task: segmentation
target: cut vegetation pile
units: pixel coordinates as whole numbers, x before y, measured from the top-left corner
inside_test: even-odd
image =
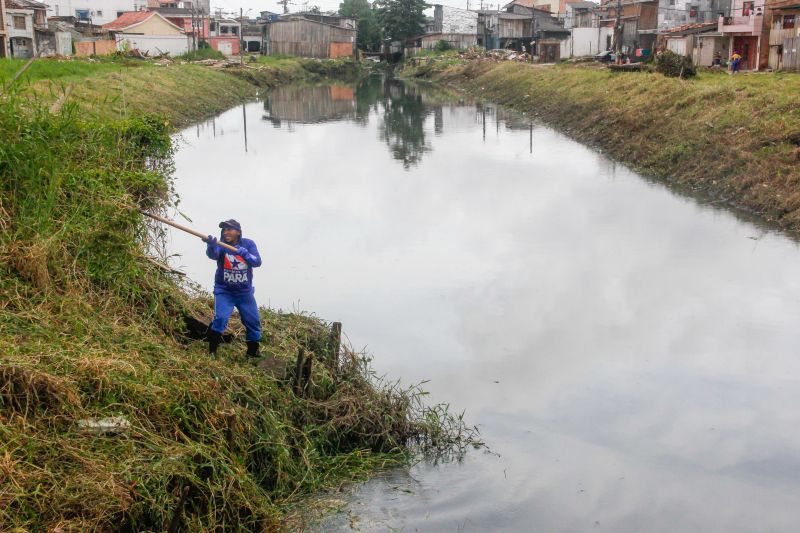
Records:
[[[731,76],[720,73],[701,72],[689,81],[650,72],[634,73],[616,73],[595,65],[577,66],[562,65],[551,67],[481,61],[431,61],[404,70],[404,75],[425,78],[445,83],[518,110],[551,124],[580,141],[601,147],[613,157],[644,173],[700,193],[715,201],[749,211],[796,231],[800,229],[800,78],[797,74],[761,73]]]
[[[245,359],[242,340],[223,346],[220,360],[207,357],[204,342],[187,337],[184,317],[210,308],[208,296],[193,296],[173,277],[145,257],[158,243],[158,235],[132,206],[163,211],[170,203],[171,124],[156,114],[101,120],[82,112],[79,104],[69,102],[56,113],[13,92],[0,98],[0,384],[0,530],[53,531],[272,530],[287,523],[300,496],[359,478],[380,467],[408,460],[409,446],[445,450],[464,445],[464,425],[441,408],[424,408],[417,390],[382,384],[373,377],[363,357],[347,352],[340,362],[322,357],[331,350],[327,324],[313,317],[262,311],[266,337],[262,345],[270,365],[259,367]],[[306,390],[292,391],[294,360],[300,348],[315,361]]]

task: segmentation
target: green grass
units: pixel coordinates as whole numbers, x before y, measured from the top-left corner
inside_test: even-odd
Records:
[[[261,310],[265,333],[262,348],[271,367],[264,369],[247,360],[240,331],[233,329],[234,341],[220,347],[220,358],[208,358],[203,340],[193,338],[184,328],[187,315],[208,321],[212,299],[164,272],[147,259],[162,244],[160,230],[134,208],[162,211],[171,206],[172,124],[185,113],[147,114],[149,100],[128,99],[129,113],[89,112],[85,100],[69,100],[59,112],[51,113],[37,83],[22,84],[0,100],[0,303],[0,530],[49,531],[163,531],[175,524],[184,531],[219,530],[268,531],[293,526],[297,508],[305,496],[368,476],[378,469],[407,462],[413,450],[461,450],[473,433],[442,407],[425,407],[419,390],[380,382],[370,371],[367,357],[347,352],[338,364],[327,364],[328,324],[316,317]],[[150,68],[144,81],[136,76],[145,69],[123,70],[123,84],[169,82],[196,92],[199,82],[252,86],[225,73],[184,65]],[[293,361],[301,348],[315,360],[307,393],[292,392]],[[94,434],[81,427],[82,420],[122,416],[131,426],[120,435]]]
[[[88,61],[88,59],[48,59],[35,61],[20,78],[20,82],[33,82],[43,80],[59,80],[67,78],[85,78],[108,74],[139,66],[148,67],[148,62],[131,60],[125,61],[114,61],[109,59]],[[0,58],[0,84],[4,84],[11,79],[14,75],[27,61],[23,59]]]
[[[202,48],[195,51],[192,51],[177,57],[177,59],[188,61],[193,61],[211,59],[221,60],[226,58],[226,56],[220,52],[210,47],[208,48]]]
[[[656,73],[615,73],[594,64],[543,66],[504,62],[459,60],[445,63],[430,61],[406,68],[403,75],[427,78],[459,87],[475,95],[512,107],[550,123],[581,141],[600,146],[613,157],[632,166],[645,174],[669,181],[682,189],[701,193],[718,201],[753,212],[792,230],[800,229],[800,75],[787,73],[754,73],[731,76],[724,73],[702,70],[691,81],[668,78]]]
[[[70,88],[69,102],[76,103],[83,113],[96,119],[117,119],[148,113],[159,115],[175,126],[184,126],[227,109],[236,104],[254,97],[258,87],[267,88],[286,83],[320,80],[326,78],[355,79],[359,73],[358,65],[351,60],[326,60],[320,61],[289,57],[267,58],[261,57],[255,65],[248,63],[242,68],[213,69],[189,63],[176,63],[164,66],[149,61],[118,59],[105,59],[101,61],[38,59],[14,85],[22,97],[44,105],[52,105]],[[0,65],[7,81],[25,62],[18,60],[0,60]]]

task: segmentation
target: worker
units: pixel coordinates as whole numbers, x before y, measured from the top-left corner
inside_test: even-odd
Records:
[[[215,355],[234,307],[238,310],[246,331],[247,357],[258,357],[261,336],[260,317],[252,283],[253,268],[258,267],[263,263],[255,243],[251,240],[242,237],[241,224],[235,220],[231,219],[220,223],[222,242],[237,248],[235,253],[221,247],[216,237],[209,235],[206,240],[207,244],[206,256],[217,262],[214,287],[214,317],[209,327],[208,337],[209,343],[209,354]]]
[[[731,57],[731,69],[733,74],[735,74],[739,71],[742,59],[742,55],[740,55],[738,51],[734,51]]]

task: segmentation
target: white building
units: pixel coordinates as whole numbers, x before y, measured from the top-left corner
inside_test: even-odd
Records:
[[[72,16],[79,20],[88,21],[96,25],[103,25],[113,21],[126,12],[145,10],[147,6],[147,0],[47,0],[48,7],[47,16]]]

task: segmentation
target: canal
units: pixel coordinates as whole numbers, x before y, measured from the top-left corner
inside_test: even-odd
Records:
[[[447,402],[479,428],[490,450],[471,451],[460,461],[419,465],[380,476],[341,494],[342,509],[315,526],[318,531],[723,531],[792,531],[798,529],[800,486],[800,250],[793,240],[732,213],[675,193],[548,128],[492,105],[453,99],[440,91],[371,78],[355,87],[342,85],[280,89],[182,132],[175,163],[180,208],[198,228],[216,228],[218,220],[236,218],[261,250],[265,264],[254,273],[258,303],[282,310],[309,310],[329,320],[343,321],[348,343],[373,353],[375,369],[408,385],[425,380],[433,402]],[[212,287],[213,267],[198,239],[173,233],[172,249],[181,255],[173,261],[205,288]]]

